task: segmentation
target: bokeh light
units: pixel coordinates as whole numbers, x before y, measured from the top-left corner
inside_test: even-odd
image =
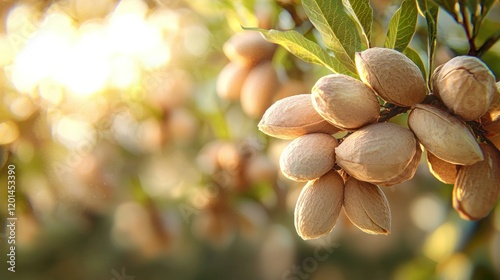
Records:
[[[219,98],[216,87],[218,74],[229,61],[223,52],[225,42],[245,26],[286,30],[297,28],[312,40],[318,40],[318,33],[307,19],[300,1],[252,0],[248,1],[176,0],[11,0],[0,4],[0,87],[0,163],[6,163],[0,174],[0,217],[7,218],[7,166],[15,166],[18,270],[14,278],[4,269],[0,270],[0,280],[119,279],[124,272],[138,279],[264,279],[496,279],[500,277],[500,205],[482,221],[462,221],[454,211],[450,199],[453,187],[436,182],[426,170],[424,157],[414,179],[399,186],[383,188],[392,211],[391,235],[371,236],[362,232],[341,213],[333,232],[317,240],[305,241],[297,236],[294,221],[294,209],[304,183],[289,181],[279,170],[280,155],[290,141],[269,138],[257,130],[258,120],[245,114],[240,103]],[[270,64],[276,71],[281,86],[275,98],[309,92],[317,78],[330,73],[319,66],[300,61],[282,48],[277,48]],[[441,12],[442,24],[438,35],[442,41],[436,51],[436,62],[446,62],[464,47],[463,31],[448,14]],[[396,10],[397,1],[378,0],[370,2],[376,10],[372,35],[374,45],[381,46],[385,40],[387,20]],[[412,44],[422,55],[426,48],[426,26],[420,21]],[[498,29],[500,6],[496,4],[485,24],[488,31]],[[489,64],[500,57],[497,44],[490,53]],[[9,244],[0,238],[1,253]],[[340,132],[337,137],[344,137],[349,132]]]

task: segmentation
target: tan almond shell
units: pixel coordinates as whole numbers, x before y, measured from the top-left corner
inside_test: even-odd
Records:
[[[264,113],[272,104],[273,97],[280,85],[277,72],[270,62],[263,62],[252,69],[245,80],[242,87],[240,101],[243,111],[249,116],[255,118],[261,118]]]
[[[341,176],[336,171],[331,170],[320,178],[310,181],[305,185],[300,194],[295,207],[294,216],[294,221],[296,230],[299,236],[305,240],[318,238],[327,234],[332,230],[335,225],[341,210],[344,198],[344,182]]]
[[[484,155],[484,160],[471,165],[462,167],[459,171],[453,191],[453,206],[462,218],[469,220],[477,220],[486,217],[493,208],[500,194],[500,156],[499,151],[485,143],[480,145]]]
[[[442,182],[446,184],[454,184],[457,176],[460,165],[453,164],[445,161],[437,157],[430,152],[426,150],[426,160],[430,173],[437,179]]]
[[[499,150],[500,150],[500,134],[498,134],[496,135],[487,137],[490,142]]]
[[[314,133],[320,133],[333,134],[339,131],[340,129],[332,125],[317,113],[312,104],[310,94],[301,94],[288,97],[278,101],[269,108],[267,109],[258,125],[259,129],[264,133],[271,136],[282,139],[293,139],[305,134]]]
[[[270,60],[273,56],[276,45],[273,44],[265,40],[259,32],[251,31],[244,31],[234,35],[227,41],[223,44],[223,52],[230,61],[251,67],[256,65],[265,60]]]
[[[408,125],[425,149],[429,151],[437,157],[443,160],[454,164],[465,165],[470,165],[483,159],[483,155],[475,138],[466,126],[458,119],[445,111],[433,106],[425,104],[417,104],[410,112],[408,118]]]
[[[500,134],[500,82],[496,82],[497,91],[493,98],[492,104],[488,110],[488,112],[481,117],[481,122],[482,126],[486,131],[488,136],[492,136]]]
[[[308,181],[318,178],[326,173],[334,167],[335,163],[335,149],[338,145],[338,141],[333,136],[322,133],[305,134],[297,138],[287,145],[280,156],[280,168],[283,174],[289,179],[297,181]]]
[[[414,176],[419,165],[422,153],[422,151],[419,144],[417,142],[416,148],[416,152],[413,158],[406,167],[399,175],[392,179],[388,181],[382,182],[372,182],[375,184],[381,186],[391,186],[399,184],[412,179]]]
[[[364,51],[356,53],[355,60],[357,69],[361,80],[372,88],[380,97],[386,101],[400,106],[407,107],[422,102],[426,96],[427,90],[426,83],[417,65],[411,60],[403,54],[393,49],[381,48],[370,48]]]
[[[367,86],[358,80],[343,74],[330,74],[319,79],[313,87],[311,96],[314,108],[324,118],[333,125],[342,129],[353,130],[368,124],[376,122],[379,116],[380,110],[380,105],[374,92]]]
[[[395,178],[401,174],[412,160],[416,153],[416,146],[417,142],[413,134],[410,130],[391,123],[378,123],[363,127],[350,135],[335,149],[337,164],[352,176],[359,180],[369,182],[385,182]]]
[[[478,58],[470,56],[458,56],[453,58],[442,66],[438,70],[432,77],[433,88],[434,92],[442,101],[451,112],[466,121],[476,120],[487,112],[497,91],[495,83],[495,77],[485,64]]]
[[[221,71],[218,76],[216,82],[216,91],[219,97],[223,99],[233,101],[237,101],[240,99],[241,91],[244,82],[248,75],[251,70],[249,67],[235,63],[229,62]]]
[[[373,184],[357,180],[357,179],[350,177],[345,181],[344,196],[344,205],[345,213],[351,222],[364,232],[371,234],[381,234],[386,235],[390,233],[391,223],[391,214],[388,202],[385,195],[379,187]]]

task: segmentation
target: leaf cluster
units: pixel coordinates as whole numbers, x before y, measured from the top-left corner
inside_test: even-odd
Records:
[[[243,29],[259,31],[269,41],[280,45],[294,55],[307,62],[320,65],[335,73],[345,74],[353,77],[358,78],[354,59],[355,54],[373,46],[372,34],[373,30],[374,12],[369,0],[303,0],[302,5],[305,12],[308,17],[308,21],[304,21],[303,25],[312,25],[320,36],[315,39],[305,35],[312,30],[303,26],[299,26],[293,30],[269,30],[247,27]],[[436,48],[438,25],[438,17],[440,8],[447,12],[459,23],[464,26],[471,48],[469,54],[479,56],[489,49],[500,37],[500,33],[493,36],[480,47],[476,47],[475,40],[484,19],[494,4],[494,0],[403,0],[398,8],[392,16],[388,24],[384,46],[401,52],[414,61],[421,71],[424,77],[429,80]],[[425,19],[427,26],[427,61],[425,64],[417,51],[409,46],[416,31],[419,14]]]

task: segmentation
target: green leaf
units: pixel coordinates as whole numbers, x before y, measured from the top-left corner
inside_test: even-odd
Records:
[[[475,38],[478,34],[483,21],[492,7],[494,6],[495,0],[479,0],[480,11],[479,12],[474,22],[474,36]]]
[[[336,57],[332,57],[329,53],[314,42],[306,38],[301,34],[293,30],[285,31],[258,29],[260,28],[245,28],[243,29],[259,31],[263,35],[266,40],[280,45],[299,58],[307,62],[324,66],[334,73],[339,73],[347,75],[358,78],[357,72],[345,67]]]
[[[391,19],[389,26],[385,43],[385,47],[394,49],[402,52],[407,47],[411,40],[415,32],[418,14],[417,6],[416,5],[415,0],[404,0],[401,5],[401,6],[396,12]]]
[[[481,17],[485,17],[489,11],[493,6],[495,2],[495,0],[480,0],[481,12]]]
[[[333,51],[336,58],[350,70],[356,72],[354,57],[356,51],[361,51],[361,45],[359,35],[354,21],[346,12],[341,0],[303,0],[302,4],[307,15],[312,23],[320,33],[327,48]]]
[[[459,16],[458,11],[456,7],[456,2],[457,4],[458,0],[433,0],[433,2],[434,2],[440,6],[446,11],[458,22],[459,20]]]
[[[438,30],[437,26],[439,10],[439,6],[429,0],[418,0],[417,3],[419,8],[419,12],[426,18],[428,38],[427,41],[428,65],[428,70],[429,76],[425,76],[428,82],[430,76],[430,72],[431,74],[435,50],[437,37],[437,30]]]
[[[417,65],[421,72],[423,76],[423,77],[427,77],[426,72],[425,66],[420,56],[416,51],[409,47],[408,47],[403,51],[403,55],[404,54],[409,58]]]
[[[366,46],[370,48],[370,41],[372,28],[373,16],[373,10],[370,4],[370,0],[343,0],[343,3],[346,8],[351,14],[354,18],[354,19],[361,29],[366,42]]]

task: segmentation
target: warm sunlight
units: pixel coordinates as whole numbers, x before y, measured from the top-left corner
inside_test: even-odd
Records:
[[[12,82],[18,91],[24,93],[31,93],[47,83],[62,87],[66,92],[80,96],[88,96],[110,88],[122,90],[128,89],[139,82],[142,70],[156,69],[169,64],[171,53],[169,43],[165,29],[165,22],[158,20],[157,15],[162,14],[159,10],[152,14],[151,19],[147,17],[148,7],[141,1],[129,0],[120,2],[108,18],[101,20],[94,19],[78,23],[68,14],[62,13],[55,9],[39,22],[30,22],[30,28],[36,28],[28,34],[21,26],[26,23],[20,19],[33,12],[25,6],[13,10],[9,16],[10,28],[16,32],[26,35],[25,42],[15,54],[10,72]],[[8,61],[5,57],[0,61]],[[9,50],[6,46],[1,49]]]

